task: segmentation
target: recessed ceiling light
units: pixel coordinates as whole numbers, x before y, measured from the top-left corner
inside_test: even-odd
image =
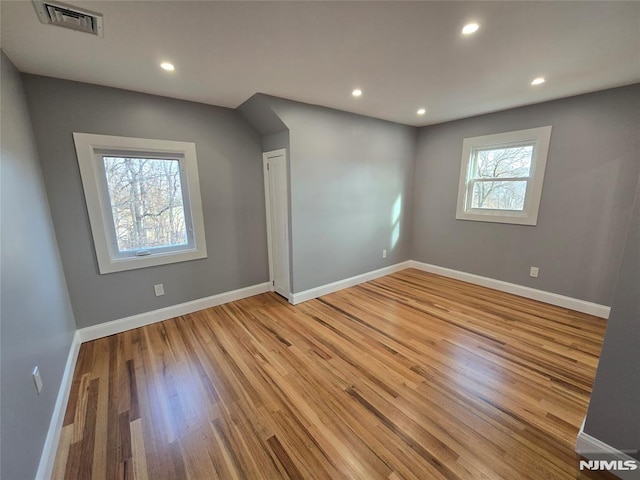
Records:
[[[466,25],[465,25],[462,30],[462,34],[467,35],[475,33],[479,28],[479,24],[475,23],[470,23]]]
[[[354,89],[352,92],[352,95],[355,97],[360,97],[362,94],[362,90],[358,89]]]
[[[420,115],[424,115],[426,113],[426,109],[425,108],[421,108],[417,110],[417,114]]]
[[[174,71],[175,69],[174,65],[168,62],[164,62],[160,64],[161,68],[167,71]]]
[[[542,84],[546,81],[544,77],[537,77],[539,78],[535,78],[531,83],[531,85],[538,85]]]

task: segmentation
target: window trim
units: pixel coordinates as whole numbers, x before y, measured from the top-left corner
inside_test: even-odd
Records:
[[[552,126],[541,127],[489,135],[467,138],[463,139],[462,157],[456,213],[456,219],[463,220],[528,225],[536,225],[538,216],[551,133]],[[472,155],[476,150],[508,147],[518,145],[533,145],[533,150],[531,162],[531,169],[529,177],[521,177],[528,183],[525,195],[523,211],[507,210],[474,209],[470,207],[471,201],[469,191],[476,179],[470,178],[471,169],[473,165]]]
[[[73,135],[89,218],[97,258],[99,273],[103,274],[199,259],[207,257],[206,243],[195,143],[80,133],[74,131]],[[180,164],[182,190],[185,213],[185,226],[192,231],[187,236],[193,240],[188,245],[170,249],[164,247],[145,256],[120,253],[115,244],[115,230],[102,162],[105,153],[126,155],[154,155],[178,160]]]

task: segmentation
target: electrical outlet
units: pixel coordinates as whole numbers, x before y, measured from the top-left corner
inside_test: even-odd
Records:
[[[32,374],[33,379],[36,390],[38,395],[41,393],[43,387],[43,383],[40,375],[39,368],[40,367],[36,366],[33,371]]]
[[[156,284],[158,285],[154,285],[154,291],[156,296],[162,296],[165,294],[163,284]]]
[[[539,272],[539,268],[537,267],[532,266],[531,268],[530,266],[530,277],[537,278],[538,278]]]
[[[387,250],[385,248],[382,253],[382,258],[386,258],[387,254]]]

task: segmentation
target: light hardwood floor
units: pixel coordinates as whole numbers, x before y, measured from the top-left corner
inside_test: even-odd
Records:
[[[81,345],[55,467],[55,478],[78,479],[343,479],[565,479],[579,477],[577,458],[573,450],[578,429],[585,415],[606,324],[602,319],[410,269],[292,307],[276,294],[259,295]]]

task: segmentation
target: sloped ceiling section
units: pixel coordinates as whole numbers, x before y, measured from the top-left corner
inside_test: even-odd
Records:
[[[244,118],[249,122],[251,126],[263,136],[276,134],[287,130],[287,127],[269,105],[268,97],[262,94],[255,94],[237,109]]]

